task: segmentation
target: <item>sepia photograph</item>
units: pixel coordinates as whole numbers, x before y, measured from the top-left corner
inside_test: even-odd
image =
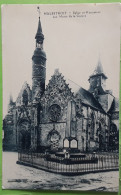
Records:
[[[120,3],[108,4],[93,4],[35,5],[2,5],[2,55],[3,101],[3,133],[2,146],[3,150],[2,155],[2,189],[9,189],[54,190],[98,191],[118,192],[119,188],[119,85],[120,63]]]

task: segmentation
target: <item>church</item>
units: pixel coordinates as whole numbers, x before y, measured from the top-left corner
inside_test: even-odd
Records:
[[[11,95],[8,107],[8,112],[3,121],[3,129],[4,133],[3,144],[3,150],[11,151],[24,150],[43,152],[48,151],[53,152],[67,150],[86,152],[114,151],[118,151],[119,127],[119,100],[113,96],[112,91],[106,89],[106,83],[107,77],[103,70],[101,60],[98,61],[96,68],[88,80],[90,86],[88,90],[86,90],[72,81],[66,78],[56,69],[47,86],[45,86],[46,76],[46,54],[43,48],[44,36],[42,29],[41,22],[39,16],[38,29],[35,37],[36,43],[36,47],[32,59],[32,88],[25,82],[15,102],[13,100]]]

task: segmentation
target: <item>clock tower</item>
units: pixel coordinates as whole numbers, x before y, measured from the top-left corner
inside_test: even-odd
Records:
[[[43,49],[43,46],[44,36],[42,32],[42,29],[40,20],[40,16],[39,15],[38,27],[37,32],[35,37],[36,41],[36,47],[34,53],[32,57],[32,100],[34,100],[36,92],[37,91],[39,90],[40,96],[42,95],[45,89],[46,70],[46,54]]]

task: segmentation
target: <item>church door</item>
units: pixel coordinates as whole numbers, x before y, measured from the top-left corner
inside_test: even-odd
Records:
[[[24,150],[29,150],[31,146],[31,136],[30,129],[30,125],[28,121],[21,121],[21,122],[18,127],[19,133],[19,149]]]
[[[21,134],[20,147],[22,150],[29,150],[31,145],[31,138],[29,133],[25,132],[26,133]]]

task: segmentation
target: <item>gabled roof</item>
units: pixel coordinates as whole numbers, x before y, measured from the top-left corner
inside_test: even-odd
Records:
[[[79,96],[82,101],[82,103],[83,103],[90,106],[91,107],[92,107],[103,112],[104,112],[104,111],[98,101],[94,98],[93,94],[92,94],[88,91],[81,87],[80,88],[76,94],[76,95],[80,95]]]
[[[79,95],[80,98],[82,102],[83,103],[87,105],[103,112],[104,112],[104,111],[98,101],[94,98],[93,94],[92,94],[88,91],[81,87],[77,84],[71,80],[67,78],[64,76],[64,81],[65,79],[66,84],[68,84],[68,86],[71,90],[71,92],[75,95],[73,96]]]

